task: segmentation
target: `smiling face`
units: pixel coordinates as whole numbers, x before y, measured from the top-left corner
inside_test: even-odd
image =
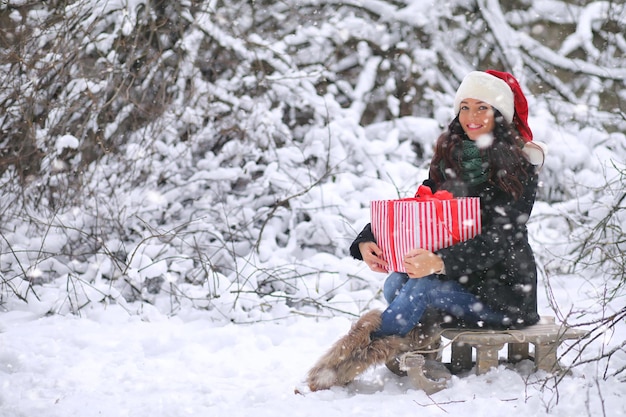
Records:
[[[468,98],[461,101],[459,113],[459,121],[468,138],[475,141],[484,135],[490,134],[493,130],[495,126],[495,118],[494,111],[492,106],[482,101]]]

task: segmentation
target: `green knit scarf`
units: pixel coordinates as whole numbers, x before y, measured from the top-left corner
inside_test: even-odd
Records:
[[[462,145],[462,158],[461,162],[462,176],[465,183],[471,186],[481,184],[487,181],[489,173],[487,167],[483,165],[484,162],[479,149],[476,145],[475,141],[469,140],[463,140]],[[442,161],[441,169],[444,174],[445,179],[445,168]]]
[[[488,173],[479,149],[476,145],[475,141],[469,140],[463,140],[463,152],[461,166],[463,174],[463,181],[472,186],[486,182],[488,178]]]

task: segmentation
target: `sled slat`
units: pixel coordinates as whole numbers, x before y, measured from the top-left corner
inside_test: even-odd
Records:
[[[541,370],[551,373],[562,371],[557,361],[557,350],[562,341],[584,338],[588,333],[584,330],[569,328],[555,323],[553,317],[545,317],[537,324],[523,329],[499,331],[495,330],[467,329],[445,329],[442,333],[443,337],[452,341],[451,354],[451,368],[455,372],[471,369],[472,365],[471,352],[472,348],[476,349],[476,374],[486,373],[489,369],[498,365],[498,351],[508,344],[508,361],[514,363],[530,358],[529,349],[529,344],[534,344],[534,362],[536,370]]]

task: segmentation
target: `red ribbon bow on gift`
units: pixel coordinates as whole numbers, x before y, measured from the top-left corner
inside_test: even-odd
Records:
[[[407,198],[402,200],[409,201],[432,201],[435,206],[436,214],[437,218],[441,220],[444,218],[443,211],[443,206],[441,201],[446,200],[453,200],[454,196],[451,192],[444,190],[440,190],[434,193],[430,187],[425,185],[420,185],[417,190],[415,196],[412,198]],[[456,222],[453,227],[446,227],[451,236],[456,240],[460,240],[460,233],[458,229],[459,226]]]
[[[455,198],[452,193],[445,190],[440,190],[434,193],[430,187],[424,185],[420,185],[417,190],[414,197],[403,198],[399,200],[406,201],[432,201],[451,200]]]
[[[425,185],[420,185],[415,195],[414,199],[425,200],[449,200],[454,198],[452,194],[448,191],[444,190],[440,190],[434,193],[433,193],[431,188]]]

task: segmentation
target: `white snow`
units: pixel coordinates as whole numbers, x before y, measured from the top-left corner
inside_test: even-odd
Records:
[[[70,148],[74,149],[78,148],[79,144],[79,142],[77,138],[72,135],[64,135],[60,137],[59,137],[56,143],[56,150],[59,152],[66,148]]]
[[[541,372],[533,373],[529,362],[522,362],[515,371],[501,366],[482,376],[469,375],[453,378],[448,388],[430,397],[412,387],[407,379],[396,376],[383,367],[372,369],[346,388],[336,388],[303,396],[294,394],[306,371],[331,343],[349,328],[350,322],[347,318],[320,319],[298,316],[246,325],[212,323],[208,315],[195,311],[169,318],[145,304],[140,315],[129,315],[120,305],[82,309],[85,317],[59,316],[44,317],[30,309],[15,310],[2,314],[0,362],[0,416],[135,416],[309,416],[379,416],[414,415],[500,416],[504,415],[561,416],[598,415],[619,416],[625,413],[623,384],[613,379],[604,381],[596,379],[603,370],[592,364],[577,368],[555,388],[553,379]],[[607,338],[623,339],[624,334],[607,334]],[[578,283],[567,284],[573,290]]]
[[[563,366],[583,362],[561,379],[534,370],[528,360],[513,368],[502,366],[478,377],[472,373],[453,377],[448,388],[429,397],[380,365],[369,370],[348,386],[304,395],[294,395],[312,364],[349,328],[356,315],[385,305],[380,294],[384,277],[347,256],[346,248],[369,218],[369,201],[411,196],[426,176],[433,144],[450,117],[455,79],[443,79],[433,66],[448,66],[460,79],[468,66],[448,44],[456,42],[454,31],[434,35],[433,46],[400,56],[415,74],[442,85],[445,91],[427,93],[438,103],[432,118],[419,114],[361,125],[360,120],[382,61],[364,41],[342,61],[295,70],[294,61],[327,57],[328,38],[340,45],[362,32],[365,38],[391,45],[395,36],[355,15],[341,21],[303,26],[276,43],[262,36],[240,37],[225,29],[253,22],[245,15],[236,23],[212,12],[218,2],[208,2],[203,12],[187,16],[193,28],[180,41],[189,58],[181,62],[179,84],[199,71],[191,62],[201,58],[201,34],[250,62],[266,60],[279,71],[264,78],[272,103],[237,92],[257,80],[240,70],[211,82],[197,75],[189,85],[190,97],[181,94],[158,122],[136,131],[125,130],[133,105],[121,108],[100,130],[105,141],[123,135],[124,143],[81,172],[85,193],[75,197],[80,202],[47,212],[44,206],[58,196],[45,185],[63,189],[67,164],[46,174],[55,181],[33,182],[28,192],[42,194],[41,211],[28,204],[16,209],[13,196],[22,192],[7,185],[0,200],[0,417],[109,417],[388,416],[625,416],[626,322],[600,329],[582,352],[569,341],[559,348]],[[541,176],[542,188],[528,225],[540,271],[539,313],[591,329],[591,322],[623,309],[624,286],[603,303],[617,283],[607,278],[620,266],[575,269],[572,265],[586,233],[615,207],[621,209],[589,259],[625,250],[623,242],[610,242],[611,234],[626,223],[623,196],[626,137],[619,127],[609,133],[591,123],[604,115],[588,103],[581,104],[570,89],[556,79],[552,88],[568,101],[548,107],[540,95],[530,97],[530,124],[536,138],[550,148]],[[610,68],[562,56],[581,48],[595,54],[589,38],[609,2],[564,10],[561,1],[533,1],[526,12],[503,16],[510,21],[568,21],[579,29],[565,41],[560,54],[520,31],[501,41],[504,48],[523,48],[546,61],[535,63],[538,73],[559,67],[608,74],[618,82],[626,73],[623,67]],[[110,48],[122,35],[131,33],[147,2],[143,0],[73,2],[67,9],[84,15],[79,26],[103,32],[85,40],[87,51],[100,51],[111,65],[120,58]],[[429,23],[461,2],[350,0],[372,14],[431,30]],[[48,137],[69,109],[52,107],[37,131],[37,147],[57,151],[81,149],[82,136],[64,132]],[[95,94],[109,87],[106,81],[76,79],[62,88],[67,99],[86,93]],[[357,84],[337,79],[319,96],[314,83],[321,77],[333,78],[355,65],[363,66]],[[570,112],[576,122],[590,120],[588,129],[556,122],[556,114]],[[230,117],[234,120],[232,131],[203,120],[209,116]],[[287,112],[302,112],[303,126],[288,126],[282,119]],[[489,16],[496,33],[509,34],[500,12]],[[38,80],[24,79],[22,95],[29,97]],[[182,144],[179,130],[192,126],[198,131]],[[248,47],[251,40],[268,47],[258,56]],[[390,98],[383,102],[393,114],[399,110],[400,102]],[[351,97],[353,106],[344,109],[335,96]],[[308,0],[301,5],[338,4],[347,2]],[[73,245],[88,247],[93,252],[75,254]],[[7,107],[6,114],[21,114],[21,106]],[[597,99],[599,86],[588,86],[588,93]],[[291,53],[290,47],[308,43],[312,46]],[[11,8],[28,4],[22,0],[11,2]],[[3,187],[11,175],[3,170]],[[168,48],[160,59],[173,58]],[[19,22],[16,10],[7,17]],[[42,45],[56,34],[46,33]],[[495,8],[497,1],[481,1]]]

